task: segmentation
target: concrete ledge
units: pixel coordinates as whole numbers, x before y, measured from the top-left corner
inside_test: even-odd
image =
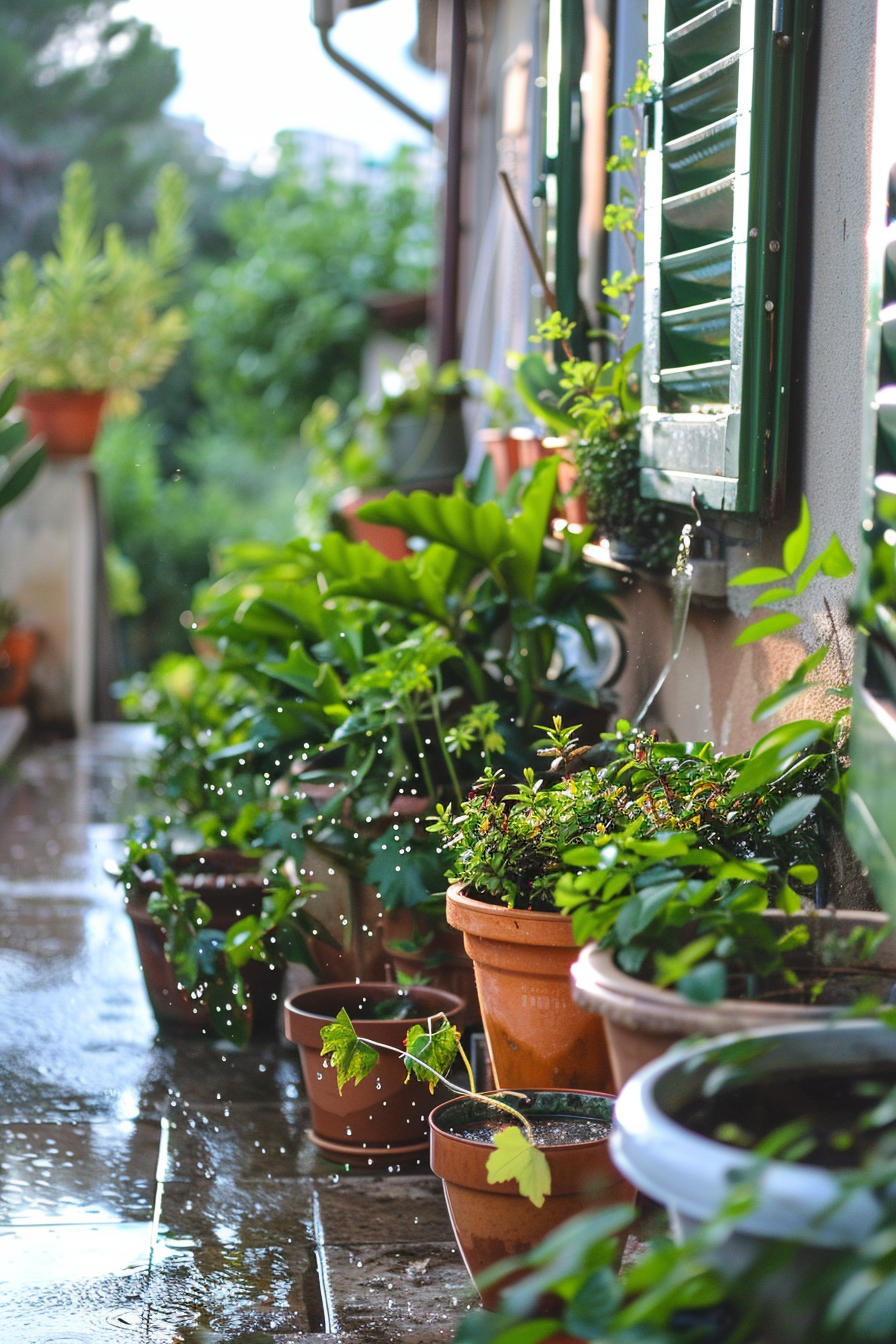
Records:
[[[7,761],[20,741],[28,725],[28,717],[26,712],[20,705],[8,708],[0,708],[0,766]]]

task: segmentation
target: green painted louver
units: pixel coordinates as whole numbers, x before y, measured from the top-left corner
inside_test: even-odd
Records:
[[[876,86],[872,158],[872,214],[869,232],[869,317],[866,353],[866,387],[863,444],[869,505],[863,525],[863,547],[857,601],[859,630],[853,684],[854,698],[850,746],[851,766],[846,806],[847,831],[853,846],[868,870],[879,902],[896,915],[896,789],[892,786],[896,764],[896,89],[893,84],[890,58],[896,53],[896,11],[891,0],[879,2],[877,40],[880,77]]]
[[[789,397],[789,371],[800,123],[806,53],[816,0],[649,0],[650,75],[658,89],[645,174],[645,291],[641,490],[644,495],[687,505],[694,490],[710,508],[773,515],[782,498]]]

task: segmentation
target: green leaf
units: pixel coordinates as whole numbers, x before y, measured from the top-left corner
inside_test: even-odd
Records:
[[[551,1174],[546,1157],[539,1149],[530,1144],[522,1130],[515,1126],[509,1126],[494,1134],[495,1151],[490,1154],[487,1163],[487,1179],[489,1184],[503,1183],[514,1179],[518,1182],[520,1194],[529,1199],[535,1207],[540,1208],[551,1189]]]
[[[777,894],[775,902],[778,907],[790,915],[798,914],[803,906],[797,893],[786,883]]]
[[[783,548],[783,564],[789,575],[793,574],[802,562],[805,556],[809,541],[811,528],[811,519],[807,499],[803,496],[801,502],[800,520],[795,529],[786,537]]]
[[[528,354],[521,359],[514,375],[514,385],[528,409],[559,435],[577,431],[576,421],[570,412],[559,405],[566,392],[561,385],[561,373],[549,369],[543,356],[539,354]]]
[[[811,864],[799,864],[792,866],[789,870],[789,875],[793,877],[796,881],[809,885],[815,883],[818,879],[818,870],[816,866]]]
[[[9,458],[0,460],[0,510],[7,506],[29,486],[45,461],[45,452],[39,440],[34,439],[20,446]]]
[[[358,1037],[345,1009],[341,1007],[335,1021],[321,1028],[321,1036],[323,1043],[322,1056],[332,1053],[337,1073],[337,1084],[340,1095],[347,1081],[354,1079],[356,1086],[376,1068],[379,1057],[376,1050]]]
[[[412,1074],[429,1085],[432,1094],[439,1079],[445,1078],[456,1057],[460,1041],[460,1031],[447,1020],[443,1020],[433,1032],[417,1024],[410,1027],[405,1043],[406,1051],[405,1061],[409,1078]]]
[[[725,962],[715,959],[705,962],[681,978],[677,985],[678,992],[691,1001],[700,1004],[708,1004],[716,1002],[725,997],[727,978]]]
[[[788,577],[787,571],[772,567],[756,567],[744,571],[729,580],[729,586],[748,586],[783,580]]]
[[[771,818],[768,824],[769,833],[776,836],[785,834],[794,829],[814,811],[821,799],[821,794],[806,794],[791,799],[778,810]]]
[[[855,567],[835,533],[822,553],[820,559],[821,570],[827,576],[833,578],[844,578],[853,573]]]
[[[789,679],[782,684],[759,704],[753,715],[753,721],[759,721],[770,716],[804,690],[807,676],[823,662],[828,652],[828,646],[824,645],[799,664]]]
[[[758,595],[751,601],[751,607],[755,608],[773,604],[774,602],[786,600],[796,596],[796,590],[792,587],[776,587]]]
[[[771,635],[800,624],[800,618],[793,613],[785,612],[780,612],[752,624],[742,631],[733,642],[733,646],[742,646],[754,642]]]

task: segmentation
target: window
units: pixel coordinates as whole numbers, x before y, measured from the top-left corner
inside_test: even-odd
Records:
[[[651,0],[648,11],[650,74],[661,93],[653,106],[645,175],[645,294],[641,490],[644,495],[688,505],[695,490],[707,507],[772,517],[782,500],[789,400],[789,375],[800,119],[812,0]]]

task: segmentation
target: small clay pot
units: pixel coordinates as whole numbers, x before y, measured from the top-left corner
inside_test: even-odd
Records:
[[[25,410],[32,435],[42,434],[48,457],[57,458],[89,455],[98,435],[107,395],[104,391],[88,392],[77,389],[44,391],[28,391],[20,393],[17,403]]]
[[[456,1024],[465,1005],[458,996],[428,987],[414,987],[410,992],[422,1015],[407,1019],[377,1019],[370,1015],[374,1005],[397,996],[397,986],[387,982],[348,983],[309,987],[285,1001],[285,1031],[288,1039],[298,1045],[304,1082],[311,1110],[312,1127],[308,1138],[331,1160],[359,1167],[394,1166],[417,1160],[428,1152],[428,1113],[432,1102],[428,1085],[414,1078],[406,1082],[407,1071],[400,1056],[383,1048],[376,1069],[358,1084],[349,1081],[339,1094],[335,1068],[321,1058],[321,1028],[333,1022],[344,1006],[358,1035],[375,1043],[402,1049],[409,1030],[416,1022],[425,1027],[428,1018],[442,1012]]]
[[[608,1137],[542,1148],[551,1171],[551,1191],[540,1209],[519,1193],[516,1182],[488,1183],[487,1162],[495,1145],[462,1137],[458,1134],[472,1122],[495,1120],[501,1114],[475,1098],[454,1098],[435,1108],[430,1116],[432,1171],[442,1179],[453,1230],[467,1269],[474,1278],[501,1259],[526,1253],[562,1222],[585,1210],[630,1201],[633,1190],[616,1170],[610,1158]],[[529,1091],[525,1102],[512,1095],[502,1098],[531,1118],[542,1116],[612,1119],[612,1096],[570,1089]],[[481,1293],[483,1305],[490,1310],[497,1309],[500,1292],[521,1275],[518,1271]]]
[[[358,517],[358,510],[365,504],[385,498],[389,491],[385,490],[362,492],[356,489],[342,493],[335,502],[336,511],[342,516],[351,541],[358,543],[366,542],[390,561],[398,561],[412,554],[407,545],[407,536],[403,530],[392,526],[368,522]]]
[[[17,705],[23,700],[28,688],[31,669],[39,649],[40,637],[37,631],[24,626],[10,627],[0,643],[0,707],[6,708]]]
[[[484,447],[485,454],[491,458],[494,472],[496,488],[502,494],[506,491],[513,476],[519,468],[520,462],[519,440],[503,430],[492,428],[482,428],[477,433],[477,437]]]
[[[606,1090],[611,1084],[611,1068],[602,1022],[573,1002],[569,972],[577,950],[570,918],[560,913],[518,910],[477,900],[465,894],[458,884],[450,886],[445,899],[448,924],[463,931],[465,948],[475,967],[475,976],[485,1034],[496,1083],[501,1088],[561,1088]]]
[[[208,1009],[179,987],[175,973],[165,954],[166,933],[146,909],[151,895],[160,890],[160,882],[148,871],[138,885],[125,892],[125,908],[134,930],[141,967],[153,1013],[160,1027],[175,1028],[198,1034],[212,1030]],[[212,911],[211,928],[224,931],[242,917],[260,914],[266,889],[253,858],[230,850],[210,850],[176,857],[173,865],[181,883],[201,896]],[[251,961],[242,969],[254,1030],[271,1031],[279,1024],[281,991],[284,971],[265,962]]]
[[[584,948],[572,968],[573,996],[577,1003],[603,1018],[617,1091],[640,1069],[663,1054],[674,1044],[691,1036],[712,1037],[737,1032],[830,1020],[843,1006],[817,1006],[751,999],[726,999],[704,1006],[689,1001],[673,989],[661,988],[626,974],[616,965],[612,953],[592,944]],[[822,910],[786,917],[779,911],[766,911],[766,917],[783,924],[808,923],[812,948],[834,927],[845,933],[854,928],[882,929],[888,922],[888,916],[872,912]],[[869,973],[882,972],[890,985],[896,973],[896,934],[883,943],[868,967]],[[819,965],[818,975],[825,976],[824,966]]]

